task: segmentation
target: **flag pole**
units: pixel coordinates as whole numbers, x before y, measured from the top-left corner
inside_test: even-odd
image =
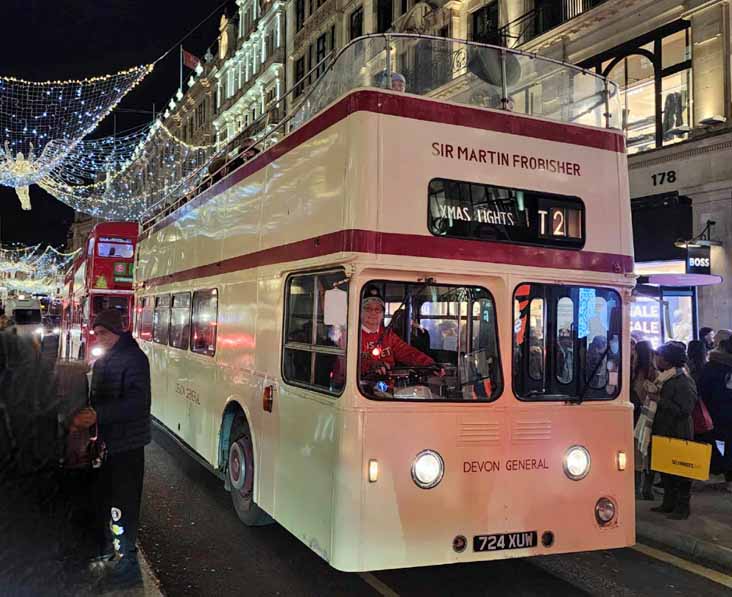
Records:
[[[180,54],[179,52],[180,58],[180,87],[179,87],[182,93],[183,89],[183,48],[181,43],[180,48]]]

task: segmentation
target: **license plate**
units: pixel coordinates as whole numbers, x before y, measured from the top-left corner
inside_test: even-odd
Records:
[[[500,534],[484,535],[478,535],[473,537],[473,549],[475,552],[496,551],[512,549],[532,548],[537,546],[537,531],[529,531],[527,532],[516,532]]]

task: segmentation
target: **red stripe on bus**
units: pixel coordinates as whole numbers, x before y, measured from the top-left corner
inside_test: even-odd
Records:
[[[422,98],[365,90],[352,93],[309,121],[278,143],[249,162],[241,166],[222,180],[152,226],[151,232],[159,230],[228,189],[351,114],[361,111],[380,113],[425,121],[456,125],[602,149],[615,152],[624,152],[624,137],[619,133],[608,130],[600,130],[535,119],[499,111],[493,111],[432,101]],[[140,241],[149,235],[149,231],[140,236]]]
[[[530,247],[492,242],[476,241],[397,233],[385,233],[363,230],[344,230],[226,259],[221,261],[146,280],[143,285],[150,287],[192,280],[265,266],[286,263],[345,252],[437,258],[477,262],[613,273],[627,273],[633,270],[632,256],[586,251],[575,251],[537,247]]]

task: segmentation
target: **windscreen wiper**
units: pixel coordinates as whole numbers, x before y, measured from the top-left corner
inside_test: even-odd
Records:
[[[600,367],[605,360],[609,352],[610,348],[609,342],[607,347],[598,361],[589,377],[589,380],[584,387],[582,393],[576,398],[569,399],[568,402],[575,404],[581,404],[584,400],[591,386],[591,382],[597,373]]]

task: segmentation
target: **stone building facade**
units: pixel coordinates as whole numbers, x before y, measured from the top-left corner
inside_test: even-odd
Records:
[[[285,64],[286,23],[285,6],[283,0],[237,0],[237,13],[230,21],[222,16],[217,62],[212,74],[215,81],[215,117],[213,121],[216,142],[220,144],[231,142],[237,136],[256,138],[270,131],[282,119],[283,112],[280,106],[280,100],[286,91]]]

